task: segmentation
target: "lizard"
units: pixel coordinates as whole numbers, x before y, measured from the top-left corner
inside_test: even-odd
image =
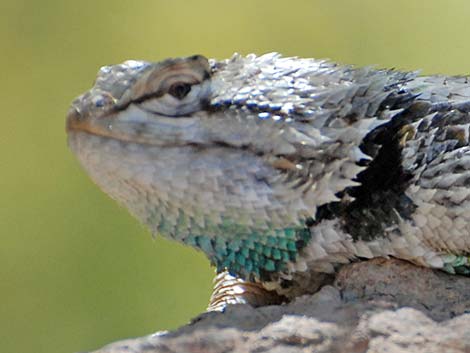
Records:
[[[395,257],[419,265],[465,275],[470,274],[470,152],[469,137],[470,115],[470,84],[466,76],[422,76],[418,73],[344,65],[325,60],[284,57],[276,52],[259,56],[235,54],[227,60],[208,59],[200,55],[154,62],[129,60],[121,64],[101,67],[92,88],[74,100],[67,114],[66,125],[69,146],[93,181],[106,193],[127,209],[153,232],[201,250],[218,271],[209,308],[217,310],[234,303],[246,303],[257,306],[288,301],[303,294],[313,293],[331,280],[340,267],[351,262],[378,257]]]

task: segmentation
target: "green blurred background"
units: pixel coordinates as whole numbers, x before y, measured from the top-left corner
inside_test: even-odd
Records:
[[[175,1],[143,0],[127,1],[1,0],[0,5],[1,82],[0,89],[0,236],[0,351],[49,353],[91,350],[111,341],[177,327],[204,310],[210,294],[212,271],[204,257],[191,249],[161,239],[153,240],[147,231],[92,184],[67,148],[64,127],[64,117],[71,99],[90,87],[100,66],[130,59],[160,60],[166,57],[200,53],[210,57],[224,58],[236,51],[246,54],[278,51],[284,54],[332,59],[338,62],[413,70],[421,67],[424,73],[470,73],[470,4],[469,0],[387,1],[368,0],[364,1]]]

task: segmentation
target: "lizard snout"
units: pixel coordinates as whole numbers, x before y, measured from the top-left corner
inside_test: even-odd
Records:
[[[67,111],[66,126],[66,131],[67,133],[73,130],[76,130],[77,127],[83,120],[82,114],[80,112],[75,106],[71,106],[68,112]]]

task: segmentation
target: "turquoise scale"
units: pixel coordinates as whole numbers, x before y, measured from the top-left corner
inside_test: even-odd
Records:
[[[458,256],[450,255],[454,258],[453,261],[446,263],[444,267],[444,270],[449,273],[453,274],[457,274],[466,276],[470,276],[470,256],[461,256],[463,255]]]
[[[295,261],[299,252],[307,243],[311,237],[308,228],[289,228],[269,232],[269,235],[260,233],[238,234],[224,232],[221,234],[231,234],[232,239],[228,239],[222,236],[211,237],[198,235],[198,236],[191,235],[184,239],[184,243],[200,248],[210,259],[219,271],[226,269],[233,275],[246,279],[261,278],[269,278],[270,274],[282,271],[286,269],[286,264],[290,261]],[[234,227],[229,227],[232,232]]]

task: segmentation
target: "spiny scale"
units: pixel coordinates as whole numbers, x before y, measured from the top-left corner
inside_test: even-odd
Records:
[[[276,53],[258,57],[234,55],[230,60],[207,60],[201,56],[165,60],[159,63],[131,61],[101,69],[94,87],[74,101],[67,120],[69,145],[93,180],[105,191],[156,233],[198,248],[206,254],[220,273],[213,298],[213,307],[235,302],[249,302],[257,305],[272,302],[275,291],[283,300],[315,291],[332,276],[340,265],[363,258],[395,256],[421,265],[459,273],[468,273],[470,245],[470,155],[469,136],[470,86],[466,77],[421,76],[411,73],[344,66],[321,60],[282,57]]]

